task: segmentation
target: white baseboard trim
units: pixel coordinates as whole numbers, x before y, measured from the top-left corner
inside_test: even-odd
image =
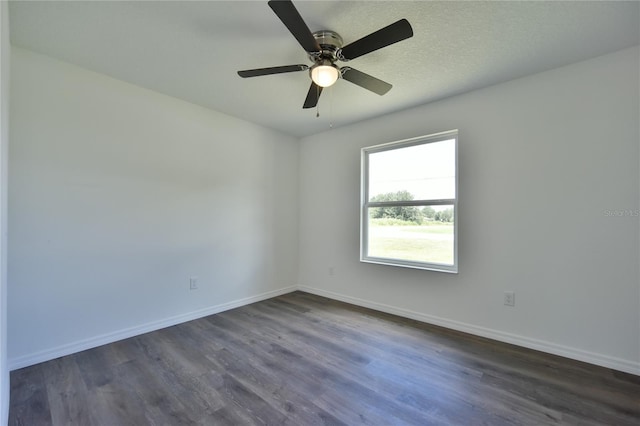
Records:
[[[300,285],[287,287],[232,301],[160,320],[97,336],[8,360],[8,366],[10,371],[47,361],[60,357],[175,325],[232,309],[292,292],[298,290],[340,301],[451,329],[564,357],[640,376],[640,364],[635,362],[530,338],[431,315],[425,314],[335,292]]]
[[[8,360],[8,366],[10,371],[29,366],[96,347],[157,330],[193,320],[243,306],[292,292],[297,290],[297,286],[291,286],[236,300],[179,315],[129,328],[93,337],[61,346]]]
[[[496,330],[413,311],[325,290],[299,285],[298,290],[344,302],[411,319],[499,341],[560,356],[612,369],[640,376],[640,363],[560,345],[553,343],[521,336]]]

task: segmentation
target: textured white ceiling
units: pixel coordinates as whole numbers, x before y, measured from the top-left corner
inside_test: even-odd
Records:
[[[340,32],[346,44],[402,18],[407,18],[414,28],[414,37],[349,62],[351,66],[393,84],[393,90],[381,97],[343,80],[324,91],[319,104],[320,118],[316,118],[316,110],[301,109],[310,83],[308,73],[302,72],[243,79],[237,76],[236,70],[309,62],[304,51],[264,1],[11,1],[10,8],[11,41],[15,45],[37,51],[119,79],[297,136],[303,136],[327,130],[331,122],[336,127],[604,54],[640,43],[640,2],[553,2],[362,1],[293,1],[312,31],[327,29]]]

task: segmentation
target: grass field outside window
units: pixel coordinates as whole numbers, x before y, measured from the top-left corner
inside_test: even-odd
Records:
[[[415,261],[450,265],[454,263],[454,230],[453,223],[428,222],[418,225],[413,222],[402,221],[391,219],[369,219],[369,256],[388,259],[399,259]]]

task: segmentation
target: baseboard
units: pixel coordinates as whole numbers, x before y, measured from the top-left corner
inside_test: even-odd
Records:
[[[291,286],[236,300],[156,321],[98,336],[39,352],[8,360],[8,366],[10,371],[50,360],[146,333],[254,303],[298,290],[340,301],[459,331],[556,355],[640,376],[640,364],[630,361],[517,335],[431,315],[421,313],[343,294],[305,286]]]
[[[600,354],[530,338],[448,319],[416,312],[372,301],[320,289],[304,286],[298,286],[298,290],[344,302],[411,319],[499,341],[560,356],[612,369],[640,376],[640,363],[634,362]]]
[[[31,354],[8,360],[8,366],[10,371],[29,366],[96,347],[157,330],[193,320],[225,311],[271,298],[295,291],[297,287],[291,286],[236,300],[156,321],[90,338]]]

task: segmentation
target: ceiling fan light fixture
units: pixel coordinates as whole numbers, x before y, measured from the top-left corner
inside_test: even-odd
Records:
[[[333,64],[326,60],[325,62],[312,66],[310,70],[311,79],[312,79],[314,83],[321,87],[328,87],[334,84],[338,80],[340,73],[339,69]]]
[[[237,71],[238,75],[244,78],[309,70],[309,75],[312,80],[307,96],[303,105],[303,109],[316,107],[323,88],[331,86],[339,79],[343,79],[379,95],[383,95],[391,89],[392,85],[367,74],[347,66],[341,67],[334,64],[338,61],[348,61],[391,45],[413,36],[413,30],[409,22],[403,18],[344,46],[342,37],[336,32],[329,30],[321,30],[312,33],[291,0],[269,0],[268,5],[287,28],[307,54],[309,59],[314,64],[310,67],[304,64],[280,66]]]

